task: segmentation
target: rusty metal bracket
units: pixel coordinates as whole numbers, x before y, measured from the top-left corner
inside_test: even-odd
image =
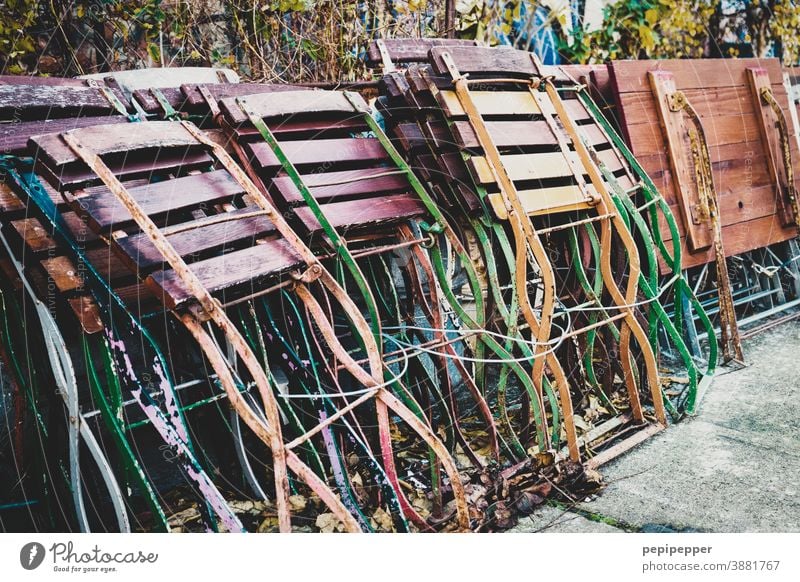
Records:
[[[723,242],[721,221],[708,146],[701,119],[682,91],[673,91],[666,96],[670,111],[677,114],[682,113],[686,116],[692,125],[687,131],[691,149],[692,159],[699,202],[698,207],[700,219],[708,222],[711,228],[715,258],[719,304],[720,326],[724,361],[736,360],[743,363],[744,358],[735,310]],[[667,132],[667,142],[672,140],[671,132]]]

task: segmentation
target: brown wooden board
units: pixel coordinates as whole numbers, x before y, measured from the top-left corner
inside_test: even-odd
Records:
[[[15,214],[25,210],[25,205],[12,189],[5,181],[0,181],[0,216],[8,214]]]
[[[282,149],[288,158],[294,165],[299,167],[316,166],[322,169],[326,169],[345,164],[372,164],[379,160],[388,160],[388,154],[380,143],[374,139],[346,138],[339,139],[284,141],[280,143]],[[247,145],[258,167],[267,170],[274,170],[282,165],[270,146],[265,142],[256,142]]]
[[[681,238],[685,239],[687,229],[686,218],[679,210],[674,169],[670,165],[664,133],[661,129],[656,103],[647,76],[648,71],[667,71],[673,75],[675,87],[683,92],[700,117],[708,142],[723,231],[723,241],[726,254],[730,255],[755,249],[797,236],[796,228],[775,225],[770,217],[780,210],[776,188],[762,138],[760,112],[756,111],[747,69],[759,67],[766,71],[775,98],[788,110],[788,102],[779,64],[775,59],[703,59],[705,60],[625,61],[610,64],[611,80],[616,97],[617,115],[624,137],[643,168],[653,179],[662,195],[675,211]],[[713,253],[704,251],[695,254],[684,253],[684,266],[701,264],[713,259]],[[800,165],[796,142],[791,140],[796,178]],[[743,225],[753,223],[751,237],[741,237]],[[662,232],[667,239],[671,238],[663,223]],[[682,239],[685,248],[690,245]]]
[[[213,163],[213,159],[203,148],[194,147],[190,148],[164,148],[151,153],[150,159],[134,156],[123,155],[104,160],[108,166],[117,177],[129,180],[139,178],[149,178],[154,175],[167,174],[178,171],[188,171],[207,168]],[[100,178],[81,162],[54,168],[38,158],[36,168],[40,175],[57,190],[62,191],[72,190],[101,183]]]
[[[218,295],[225,291],[224,300],[231,300],[241,295],[256,292],[270,281],[300,264],[301,259],[285,239],[276,239],[191,264],[191,270],[211,293]],[[155,271],[147,278],[146,283],[168,308],[180,308],[194,298],[183,284],[176,272],[172,270]]]
[[[449,54],[456,67],[461,74],[507,75],[517,77],[527,77],[538,76],[540,72],[533,60],[531,53],[510,48],[464,47],[452,46],[454,47],[435,47],[430,50],[430,62],[435,73],[444,76],[449,75],[449,71],[443,58],[444,53]]]
[[[190,230],[177,231],[173,234],[165,233],[169,242],[178,253],[187,260],[206,258],[209,253],[220,251],[224,253],[254,244],[255,240],[275,232],[275,226],[264,216],[245,216],[256,212],[258,207],[251,206],[226,213],[215,215],[192,222]],[[145,273],[155,269],[165,267],[163,256],[147,235],[141,233],[115,239],[115,244],[123,252],[123,258],[132,270]],[[226,222],[217,222],[221,218],[236,218]]]
[[[127,190],[145,213],[155,220],[160,220],[168,214],[178,215],[190,209],[231,201],[244,193],[242,188],[224,169],[205,173],[186,176],[181,178],[132,187]],[[89,224],[96,232],[106,233],[129,226],[134,221],[125,207],[111,192],[106,190],[74,198],[72,206],[75,211],[87,217]]]
[[[11,225],[21,240],[23,241],[29,252],[36,254],[52,251],[56,249],[56,243],[49,233],[36,218],[27,218],[13,221],[12,220]]]
[[[100,156],[112,154],[127,153],[137,150],[144,150],[174,148],[187,148],[198,145],[197,141],[181,124],[167,121],[154,121],[152,122],[120,125],[116,124],[84,127],[70,131],[71,135]],[[80,161],[78,155],[64,142],[59,134],[48,134],[32,137],[30,147],[38,150],[45,155],[52,166],[60,166]]]
[[[86,80],[82,79],[55,77],[29,76],[27,75],[0,75],[0,85],[27,85],[50,86],[62,86],[83,87],[87,86]]]
[[[94,125],[104,125],[116,123],[128,123],[127,118],[122,116],[107,116],[103,117],[73,117],[61,119],[52,119],[37,121],[14,122],[0,123],[0,153],[19,155],[31,153],[28,149],[29,138],[33,136],[52,133],[61,133],[82,127]]]
[[[392,170],[380,167],[357,170],[311,174],[304,176],[304,182],[309,188],[314,198],[321,202],[331,202],[354,197],[377,197],[402,191],[410,191],[411,187],[406,177],[398,173],[386,174]],[[292,180],[287,176],[281,176],[272,180],[272,188],[285,204],[293,206],[304,203],[304,199]]]
[[[47,85],[35,84],[28,85],[10,84],[0,84],[0,120],[36,120],[72,116],[88,116],[111,115],[117,113],[111,103],[101,91],[95,87]],[[124,97],[117,93],[117,98],[124,103]]]
[[[410,38],[381,39],[392,62],[398,64],[427,61],[430,49],[436,46],[455,47],[461,46],[470,47],[480,46],[476,40],[456,39],[442,39],[426,38],[422,39]],[[382,63],[381,53],[376,42],[372,40],[367,49],[366,60],[367,66],[374,67]]]
[[[300,112],[320,114],[333,112],[342,113],[356,113],[353,104],[349,101],[344,93],[336,91],[323,91],[304,90],[283,92],[272,94],[257,94],[245,96],[246,103],[256,116],[263,118],[279,117]],[[220,107],[230,125],[236,126],[248,122],[248,117],[242,110],[235,98],[228,98],[220,100]]]
[[[334,228],[343,230],[354,229],[374,228],[406,221],[413,218],[425,215],[428,211],[416,195],[402,194],[394,194],[375,198],[368,201],[356,200],[330,203],[323,206],[323,213]],[[308,232],[317,232],[321,230],[321,226],[309,207],[301,207],[294,210],[296,215]]]

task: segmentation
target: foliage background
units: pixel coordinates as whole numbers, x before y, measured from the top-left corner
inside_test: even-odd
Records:
[[[71,75],[151,66],[208,65],[230,66],[247,79],[292,82],[355,80],[367,75],[358,58],[371,38],[382,36],[444,36],[444,0],[0,0],[0,73]],[[800,58],[800,0],[457,0],[454,35],[535,50],[533,40],[546,27],[565,62],[601,62],[606,59],[718,56],[780,55],[786,64],[795,64]],[[591,12],[603,15],[598,22],[586,17]]]

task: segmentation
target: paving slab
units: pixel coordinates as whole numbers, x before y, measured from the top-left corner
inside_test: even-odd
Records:
[[[619,525],[629,531],[784,532],[800,532],[800,366],[800,322],[794,320],[744,342],[746,368],[722,368],[705,395],[695,416],[682,421],[602,468],[607,487],[592,500],[580,504],[577,509],[585,515]],[[593,529],[599,522],[587,520],[592,526],[563,517],[543,531],[620,531],[615,527]],[[536,531],[554,519],[556,508],[548,507],[537,511],[530,520],[523,518],[514,531]]]

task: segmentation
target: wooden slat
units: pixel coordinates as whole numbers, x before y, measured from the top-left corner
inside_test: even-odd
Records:
[[[639,61],[613,61],[610,66],[613,84],[617,93],[645,92],[648,88],[647,75],[649,71],[668,71],[673,74],[676,86],[683,90],[701,89],[706,90],[721,87],[731,87],[735,86],[746,87],[747,81],[745,70],[750,67],[757,67],[767,69],[772,84],[782,84],[782,78],[779,60],[771,58],[765,59],[746,58],[742,59],[643,60]]]
[[[304,182],[309,188],[314,198],[322,202],[331,202],[352,197],[369,197],[382,196],[389,192],[410,191],[410,185],[406,177],[399,174],[385,175],[389,170],[385,168],[366,168],[368,169],[312,174],[308,175],[308,179],[304,178]],[[272,184],[276,193],[287,205],[295,205],[304,203],[304,199],[292,180],[287,175],[273,179]]]
[[[208,167],[213,163],[213,158],[203,150],[194,148],[188,151],[183,148],[166,148],[155,152],[155,158],[145,159],[141,158],[108,160],[107,165],[118,178],[128,180],[139,178],[149,178],[155,175],[171,173],[180,170],[185,172]],[[40,161],[37,164],[37,172],[59,191],[64,191],[98,184],[102,181],[82,163],[70,164],[54,170]]]
[[[493,141],[498,148],[507,148],[514,147],[525,148],[534,147],[538,148],[553,147],[559,144],[544,120],[530,121],[517,120],[515,121],[487,121],[486,126]],[[454,140],[461,146],[467,148],[476,148],[480,146],[473,129],[468,121],[457,121],[452,124]],[[590,145],[597,146],[608,143],[607,139],[600,128],[595,125],[587,125],[580,128],[589,141]]]
[[[252,206],[199,220],[191,224],[196,228],[165,235],[169,242],[182,258],[204,258],[208,253],[218,251],[227,252],[240,248],[246,244],[252,244],[255,239],[274,233],[276,227],[264,216],[243,217],[231,221],[213,224],[220,217],[240,216],[254,212],[257,208]],[[130,269],[145,273],[157,268],[164,268],[164,258],[146,234],[140,233],[130,236],[118,238],[114,242],[121,251]]]
[[[452,47],[457,46],[465,46],[469,47],[479,46],[478,42],[474,40],[459,39],[417,38],[391,38],[393,39],[382,39],[392,62],[399,64],[414,62],[424,62],[428,60],[428,54],[431,48],[438,46]],[[373,67],[382,63],[381,53],[375,41],[372,41],[367,48],[366,61],[369,66]]]
[[[93,125],[105,125],[115,123],[128,123],[127,118],[122,116],[106,116],[102,117],[73,117],[62,119],[54,119],[7,123],[0,123],[0,153],[20,155],[28,152],[28,143],[31,136],[53,133],[60,133],[82,127]]]
[[[181,124],[167,121],[154,121],[150,122],[122,125],[116,124],[84,127],[71,131],[72,135],[99,156],[142,149],[183,148],[199,145],[197,141]],[[76,162],[80,159],[57,133],[32,137],[30,147],[39,149],[47,155],[52,165],[59,166]]]
[[[529,52],[507,48],[461,47],[435,47],[430,50],[430,59],[433,70],[440,75],[450,74],[443,60],[443,54],[448,52],[456,67],[461,74],[473,74],[477,73],[489,75],[527,77],[538,76],[540,72],[535,65]]]
[[[217,295],[225,291],[225,299],[230,300],[240,294],[256,292],[269,281],[299,265],[301,260],[286,239],[278,239],[191,264],[192,272],[198,277],[205,288]],[[192,297],[174,270],[156,271],[147,278],[146,283],[168,308],[177,309],[188,303]]]
[[[28,218],[12,221],[11,225],[25,245],[30,253],[41,253],[54,250],[57,246],[55,240],[51,237],[49,233],[36,218]]]
[[[64,256],[59,256],[42,260],[41,264],[44,269],[59,291],[63,293],[77,290],[83,288],[84,282],[77,268],[69,258]]]
[[[281,84],[251,83],[223,83],[221,84],[185,84],[181,86],[181,91],[185,97],[186,101],[186,106],[190,108],[205,107],[206,103],[200,91],[201,87],[205,89],[214,99],[219,100],[227,98],[257,94],[262,93],[273,93],[278,92],[303,90],[303,87],[297,85]]]
[[[567,178],[573,176],[572,170],[566,158],[562,152],[553,152],[549,153],[501,155],[501,161],[512,181],[538,180],[557,178]],[[495,182],[494,176],[485,157],[479,156],[474,156],[467,162],[478,184],[490,184]]]
[[[586,198],[578,185],[569,185],[567,186],[518,191],[518,197],[526,213],[531,216],[571,211],[589,208]],[[489,200],[492,208],[499,219],[507,220],[508,216],[501,194],[489,194]]]
[[[86,295],[82,295],[74,298],[68,298],[68,303],[75,314],[83,330],[88,334],[98,333],[104,329],[100,313],[100,309],[92,297]]]
[[[335,229],[363,228],[367,227],[374,228],[386,225],[393,224],[426,214],[426,210],[423,204],[415,195],[400,194],[373,198],[366,201],[360,200],[337,202],[323,205],[322,211]],[[300,221],[309,232],[317,232],[322,229],[309,207],[299,207],[295,211]]]
[[[85,115],[89,116],[116,113],[109,101],[97,88],[89,87],[53,85],[20,85],[0,84],[0,120],[17,119],[31,120],[76,115]],[[117,97],[124,102],[122,95],[118,93]]]
[[[362,164],[368,164],[388,159],[388,154],[378,140],[374,139],[344,138],[339,139],[286,141],[280,143],[281,148],[292,163],[297,166],[321,165],[326,168],[340,164],[358,162]],[[280,167],[280,162],[270,146],[264,142],[247,144],[258,166],[264,169],[274,169]]]
[[[47,86],[64,86],[83,87],[87,86],[86,80],[81,79],[57,77],[47,77],[27,75],[0,75],[0,85],[24,85]]]
[[[798,236],[798,231],[796,227],[784,227],[776,213],[750,221],[737,223],[722,229],[726,255],[732,256],[788,240]],[[686,269],[714,261],[713,248],[697,253],[691,253],[687,247],[686,239],[684,237],[681,241],[682,253],[682,267]],[[665,264],[660,260],[661,272],[665,274],[669,272]]]
[[[470,91],[473,102],[481,115],[488,116],[524,116],[537,115],[542,113],[538,105],[529,92],[521,91]],[[466,115],[454,91],[440,91],[439,98],[446,114],[450,117],[462,117]]]
[[[104,245],[100,247],[85,251],[86,260],[97,270],[104,279],[117,285],[121,279],[129,279],[133,277],[135,273],[125,264],[121,260],[108,246]]]
[[[216,204],[229,201],[243,194],[243,189],[224,169],[211,172],[187,176],[179,179],[167,180],[129,188],[129,192],[145,213],[155,220],[159,220],[167,213],[176,213],[207,204]],[[88,217],[90,226],[98,232],[109,232],[132,223],[132,219],[126,208],[109,191],[103,191],[76,198],[72,205],[75,210]]]
[[[3,181],[0,181],[0,215],[10,213],[22,212],[25,208],[24,204],[15,193],[8,184]]]
[[[315,113],[315,114],[336,112],[343,113],[354,113],[354,108],[343,92],[333,91],[324,91],[305,90],[283,92],[272,94],[257,94],[247,96],[246,100],[249,108],[258,116],[264,119],[300,113]],[[220,100],[220,107],[229,123],[235,126],[247,122],[248,118],[238,105],[235,98],[228,98]]]

